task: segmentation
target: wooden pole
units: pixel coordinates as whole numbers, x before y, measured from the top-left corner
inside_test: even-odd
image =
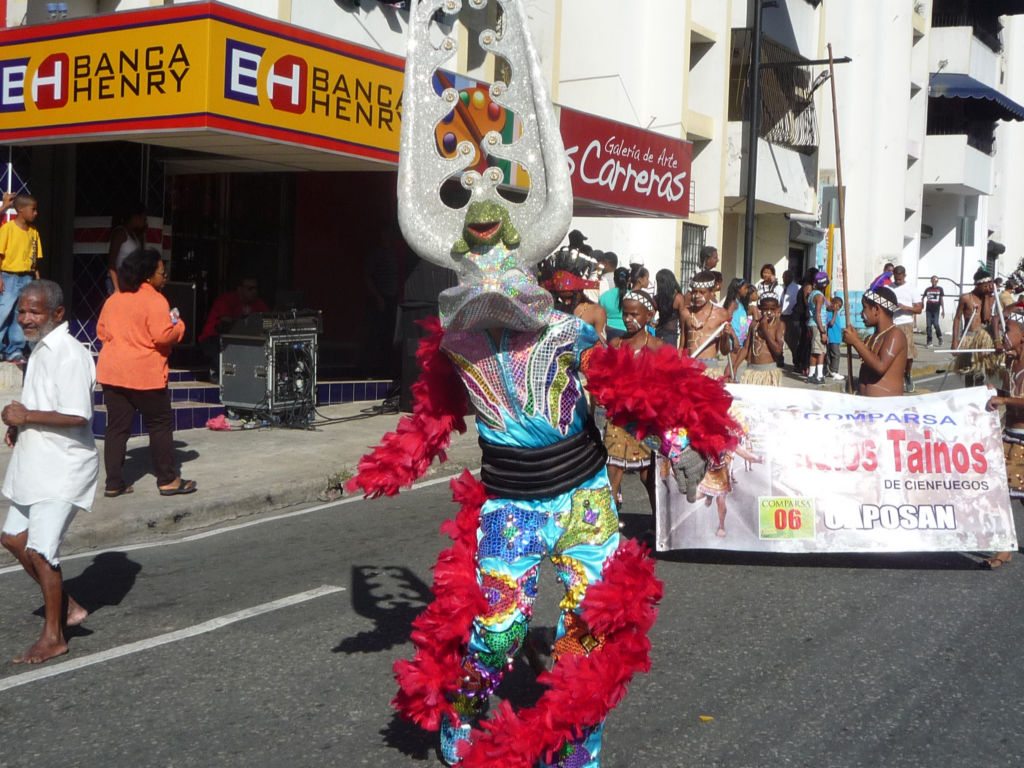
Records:
[[[840,142],[836,95],[834,61],[831,43],[827,46],[828,54],[833,117],[838,193],[838,203],[841,251],[840,257],[842,274],[845,318],[847,327],[851,327],[850,297],[849,293],[845,231],[845,197],[842,176]],[[847,344],[847,392],[853,393],[853,376],[852,347]]]

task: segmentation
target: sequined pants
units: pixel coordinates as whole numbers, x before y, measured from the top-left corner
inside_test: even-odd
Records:
[[[542,558],[550,559],[565,589],[553,652],[555,660],[566,654],[588,654],[604,641],[591,635],[580,615],[580,607],[589,586],[600,580],[605,562],[619,547],[618,518],[612,500],[606,472],[604,468],[573,490],[548,499],[534,501],[488,500],[483,507],[478,535],[478,580],[490,607],[474,620],[468,651],[463,668],[465,675],[480,681],[461,690],[457,702],[475,710],[492,690],[525,642],[537,589],[537,578]],[[585,731],[579,740],[564,745],[552,767],[598,768],[602,723]]]

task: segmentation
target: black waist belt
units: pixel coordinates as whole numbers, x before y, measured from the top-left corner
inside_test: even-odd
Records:
[[[588,420],[582,431],[554,444],[538,448],[525,448],[501,445],[478,439],[483,452],[481,474],[481,480],[489,493],[500,498],[521,499],[535,499],[552,497],[572,489],[591,477],[606,463],[607,455],[600,434],[592,420]]]

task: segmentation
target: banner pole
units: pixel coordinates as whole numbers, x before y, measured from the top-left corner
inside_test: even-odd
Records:
[[[845,318],[847,327],[851,327],[850,299],[848,283],[847,254],[845,236],[845,196],[842,178],[840,142],[836,96],[834,63],[831,42],[827,45],[828,55],[834,131],[838,193],[837,193],[840,234],[840,266],[842,273]],[[852,347],[847,344],[847,392],[853,393],[853,372]]]

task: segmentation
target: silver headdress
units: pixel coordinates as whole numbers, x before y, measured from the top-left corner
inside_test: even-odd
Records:
[[[480,47],[509,63],[510,82],[495,82],[490,88],[491,101],[515,114],[523,124],[521,136],[507,144],[496,130],[488,132],[481,141],[480,153],[523,166],[530,176],[530,189],[524,202],[514,204],[497,193],[504,172],[491,166],[482,173],[469,169],[478,153],[471,141],[458,142],[454,156],[446,159],[438,149],[435,128],[459,104],[459,91],[450,87],[438,94],[434,87],[436,71],[456,53],[456,40],[448,34],[435,45],[430,34],[439,11],[449,20],[462,12],[463,0],[418,0],[411,12],[405,76],[398,182],[398,217],[405,240],[422,258],[457,271],[461,285],[442,293],[440,301],[442,324],[447,328],[511,327],[526,330],[546,325],[552,298],[531,277],[531,269],[560,243],[572,219],[571,184],[566,156],[540,65],[528,33],[526,15],[520,0],[465,0],[471,10],[482,10],[492,1],[503,13],[502,33],[486,28],[479,36]],[[461,186],[470,193],[470,202],[457,210],[441,201],[443,182],[460,175]]]

